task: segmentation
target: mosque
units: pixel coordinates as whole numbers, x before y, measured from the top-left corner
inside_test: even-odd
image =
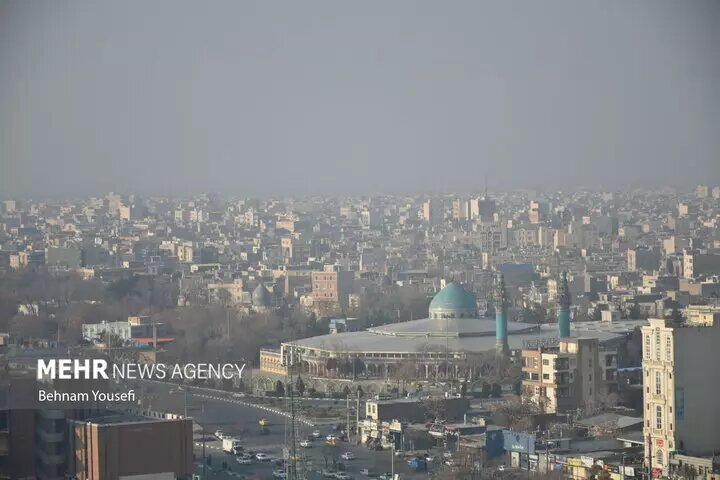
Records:
[[[337,377],[361,375],[370,378],[387,378],[404,365],[413,365],[419,378],[467,376],[467,357],[473,354],[494,353],[500,359],[508,359],[516,352],[523,349],[557,345],[561,339],[594,338],[602,345],[616,344],[623,341],[632,330],[646,323],[640,320],[570,323],[570,300],[566,274],[560,277],[558,324],[533,324],[507,321],[507,299],[503,274],[498,274],[495,281],[495,318],[479,317],[476,298],[461,285],[454,282],[447,284],[430,302],[428,318],[372,327],[362,331],[331,334],[282,343],[276,362],[286,365],[299,365],[302,372],[315,377]]]

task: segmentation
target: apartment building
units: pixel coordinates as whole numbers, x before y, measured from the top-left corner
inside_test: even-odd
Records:
[[[678,455],[698,457],[712,457],[720,448],[720,415],[718,411],[718,397],[720,393],[717,368],[720,364],[720,322],[703,317],[696,324],[693,316],[681,326],[664,319],[651,319],[648,326],[642,327],[643,343],[644,412],[645,460],[651,466],[654,478],[669,475],[671,465]]]
[[[607,400],[608,394],[617,392],[616,370],[617,366],[617,351],[603,348],[597,339],[563,339],[555,346],[544,346],[532,349],[523,349],[521,355],[523,378],[522,385],[522,396],[534,402],[547,413],[559,413],[572,411],[580,408],[590,409],[602,406]]]
[[[170,480],[189,477],[193,472],[192,419],[159,419],[122,414],[105,416],[81,421],[70,421],[69,440],[69,456],[68,475],[72,478],[80,478],[90,480],[99,480],[125,478],[150,478],[158,480]]]
[[[348,296],[351,291],[354,277],[353,272],[340,270],[328,265],[322,272],[312,272],[312,297],[314,305],[325,303],[329,303],[340,307],[340,309],[346,309],[348,304]]]

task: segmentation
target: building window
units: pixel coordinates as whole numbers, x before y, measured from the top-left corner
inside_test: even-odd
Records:
[[[656,352],[655,359],[658,361],[662,360],[661,359],[661,339],[660,330],[656,328],[655,337],[655,354]]]
[[[667,334],[665,344],[665,353],[666,361],[671,361],[671,336]]]
[[[650,336],[648,333],[645,338],[645,358],[650,359],[651,341]]]
[[[656,452],[656,463],[661,466],[664,465],[664,455],[663,450],[659,449]]]
[[[658,395],[662,394],[661,393],[661,374],[659,371],[655,371],[655,393]]]
[[[662,407],[658,405],[657,407],[656,405],[656,429],[660,430],[661,428],[662,430]]]
[[[549,364],[549,360],[547,359],[543,359],[542,364],[546,366],[550,365]]]

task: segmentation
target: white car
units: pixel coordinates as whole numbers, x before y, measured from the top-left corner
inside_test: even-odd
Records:
[[[497,471],[505,471],[505,465],[501,465],[497,467]]]
[[[277,469],[272,472],[272,474],[273,478],[282,479],[286,478],[286,474],[284,470],[280,469]]]
[[[318,430],[316,430],[312,432],[312,436],[315,438],[320,438],[321,434],[322,433]]]
[[[351,460],[355,458],[354,454],[353,453],[348,451],[348,452],[343,453],[341,456],[342,459],[347,460]]]
[[[312,448],[313,445],[312,442],[311,442],[307,440],[304,440],[300,442],[300,446],[304,448]]]
[[[251,465],[253,462],[251,458],[250,458],[241,457],[236,459],[237,463],[241,465]]]
[[[339,472],[335,473],[335,479],[338,480],[352,480],[352,477],[346,473],[342,472]]]
[[[219,439],[221,440],[225,438],[226,436],[225,432],[221,430],[218,430],[214,432],[214,436]]]
[[[268,455],[264,453],[256,453],[255,458],[259,461],[263,462],[267,462],[271,461],[271,457]]]
[[[336,436],[332,434],[328,434],[326,437],[326,440],[329,441],[337,440],[337,436]]]
[[[235,398],[244,398],[246,395],[243,393],[234,393],[233,396]]]

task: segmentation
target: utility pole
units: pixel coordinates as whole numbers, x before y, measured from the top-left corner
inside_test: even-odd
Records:
[[[230,342],[230,322],[229,309],[227,305],[226,306],[226,318],[227,334],[227,338],[229,344]]]
[[[349,401],[350,397],[349,393],[346,397],[346,434],[348,438],[348,444],[350,441],[350,409],[349,411],[350,405]]]
[[[206,480],[207,477],[206,472],[207,465],[206,456],[206,432],[204,428],[202,430],[202,445],[203,467],[203,480]]]
[[[395,446],[394,441],[391,445],[391,478],[394,480],[394,460]]]
[[[356,393],[356,429],[355,427],[356,444],[359,444],[361,439],[360,438],[360,428],[359,424],[360,412],[359,413],[360,407],[360,393],[359,389]]]

